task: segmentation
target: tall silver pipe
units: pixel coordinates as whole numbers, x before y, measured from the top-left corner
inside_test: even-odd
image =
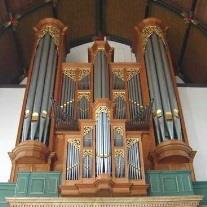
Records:
[[[43,131],[44,133],[46,119],[48,115],[50,96],[51,95],[50,92],[52,89],[52,82],[54,82],[54,74],[55,74],[53,65],[56,57],[55,50],[55,45],[53,41],[51,41],[50,48],[50,49],[47,66],[46,73],[45,77],[43,94],[41,106],[41,113],[39,127],[39,141],[41,141],[43,137]]]
[[[37,115],[37,120],[31,122],[31,137],[32,141],[35,137],[35,133],[36,134],[39,122],[39,117],[41,106],[43,92],[44,82],[46,71],[48,59],[49,52],[50,46],[51,38],[49,34],[46,34],[45,37],[45,39],[43,47],[43,53],[40,64],[40,71],[41,71],[38,76],[36,91],[35,96],[33,108],[33,113],[36,113]]]
[[[153,56],[152,45],[150,39],[147,44],[145,55],[146,60],[149,66],[150,67],[146,67],[147,71],[148,81],[149,85],[151,83],[152,88],[150,90],[152,97],[150,98],[154,98],[155,114],[155,119],[154,117],[155,125],[157,122],[159,127],[157,129],[160,133],[160,137],[160,141],[162,141],[166,139],[165,134],[165,127],[163,115],[163,109],[159,87],[156,71],[155,64]],[[159,137],[158,133],[157,133],[157,136]],[[158,139],[159,142],[159,138]]]
[[[54,88],[55,82],[55,78],[57,62],[57,50],[55,50],[53,62],[52,67],[51,80],[50,85],[49,94],[47,102],[47,108],[48,114],[50,111],[52,106],[51,97],[53,97]],[[47,140],[49,127],[50,119],[49,115],[46,118],[46,122],[44,128],[43,139],[43,143],[46,144]],[[44,110],[43,108],[42,111]]]
[[[162,61],[161,56],[159,49],[158,40],[157,35],[153,34],[151,37],[152,44],[154,53],[154,57],[156,65],[157,77],[159,81],[158,83],[159,83],[161,97],[163,108],[165,115],[165,121],[167,130],[170,137],[172,139],[174,138],[173,123],[172,119],[167,119],[166,116],[167,113],[171,113],[171,108],[168,94],[167,87],[166,89],[167,84],[164,76],[163,69]]]
[[[42,51],[43,47],[43,40],[42,38],[39,42],[39,45],[38,45],[36,50],[36,54],[34,58],[34,60],[32,74],[29,90],[28,95],[26,106],[26,113],[27,111],[29,112],[27,116],[27,118],[26,116],[23,123],[22,136],[22,141],[25,141],[28,137],[31,120],[32,110],[32,108],[34,101],[35,94],[37,82],[39,72],[39,68]]]
[[[171,107],[172,110],[178,110],[178,107],[175,92],[173,86],[172,79],[170,74],[170,70],[169,61],[163,43],[159,37],[159,44],[162,58],[164,71],[163,70],[166,79],[167,87],[169,95]],[[182,132],[181,125],[179,117],[174,114],[173,117],[174,122],[175,126],[175,131],[178,139],[181,140],[182,140]],[[174,111],[171,112],[174,113]]]

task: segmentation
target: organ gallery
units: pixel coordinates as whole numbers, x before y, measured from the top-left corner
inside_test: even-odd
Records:
[[[66,41],[65,36],[70,30],[58,20],[48,18],[40,21],[34,29],[35,38],[30,66],[30,71],[22,111],[16,145],[10,154],[12,164],[11,181],[16,182],[20,172],[40,173],[45,172],[59,172],[61,176],[58,188],[61,197],[87,196],[93,197],[118,197],[122,196],[131,197],[145,196],[149,195],[150,186],[148,172],[166,171],[180,171],[185,170],[193,172],[187,177],[194,180],[193,167],[192,163],[195,153],[189,145],[174,76],[173,67],[166,37],[166,28],[159,19],[152,18],[146,19],[134,27],[134,42],[132,48],[138,62],[114,62],[115,49],[111,47],[109,42],[101,38],[97,38],[88,50],[88,63],[78,63],[65,62],[66,52]],[[196,206],[199,202],[191,204]]]

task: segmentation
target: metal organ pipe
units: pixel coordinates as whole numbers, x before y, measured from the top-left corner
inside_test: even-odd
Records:
[[[168,93],[166,86],[167,85],[166,82],[164,75],[163,67],[162,63],[161,54],[160,54],[158,42],[157,35],[153,34],[151,37],[151,39],[153,47],[154,57],[156,65],[157,77],[159,81],[159,85],[161,97],[163,109],[164,111],[164,118],[166,126],[168,137],[170,137],[170,139],[172,139],[174,138],[173,127],[173,122],[171,117],[168,118],[167,116],[171,116],[171,110],[169,98]]]
[[[36,134],[37,132],[39,116],[41,108],[42,97],[43,93],[44,85],[44,81],[47,67],[48,57],[49,55],[51,38],[49,34],[46,34],[44,41],[43,50],[44,51],[40,62],[40,71],[41,71],[38,76],[37,86],[35,96],[33,108],[32,120],[31,125],[31,139],[35,139]]]
[[[48,112],[50,111],[51,107],[52,104],[50,99],[53,95],[53,93],[55,82],[55,75],[57,63],[57,51],[55,51],[54,56],[52,68],[51,79],[50,87],[49,91],[49,95],[47,99],[47,103],[46,108]],[[43,143],[46,144],[48,136],[48,132],[49,126],[50,118],[47,114],[46,119],[46,121],[44,126],[43,129],[44,129],[43,132],[44,132],[43,137]],[[44,109],[44,107],[42,110],[43,113]]]
[[[32,111],[33,102],[34,102],[35,93],[37,82],[39,71],[39,66],[42,53],[43,44],[43,40],[42,38],[39,42],[39,43],[36,50],[36,54],[34,60],[33,67],[32,76],[29,89],[27,103],[26,102],[25,118],[23,124],[22,137],[22,141],[24,141],[27,139],[29,139],[28,134],[29,136],[29,130],[31,121]]]
[[[168,57],[167,57],[165,48],[161,39],[156,34],[152,34],[147,43],[145,53],[145,60],[149,87],[150,95],[154,100],[154,104],[153,108],[155,112],[154,121],[157,138],[158,143],[170,138],[171,139],[177,139],[182,140],[182,132],[180,120],[178,114],[178,107],[170,73],[170,69]]]
[[[109,98],[109,71],[108,67],[107,58],[104,51],[100,50],[99,50],[96,55],[95,61],[94,64],[94,97],[95,99],[100,98]]]
[[[173,121],[174,121],[176,137],[180,140],[182,140],[182,132],[181,125],[178,113],[178,106],[172,81],[170,74],[170,69],[168,57],[167,57],[163,42],[162,42],[159,37],[159,46],[161,53],[164,69],[164,73],[166,80],[167,88],[168,90],[171,107],[171,110],[173,110]]]
[[[37,47],[36,54],[34,60],[32,75],[28,95],[26,106],[26,110],[25,117],[23,124],[22,135],[22,141],[28,140],[32,139],[32,140],[36,139],[41,142],[45,144],[49,141],[47,140],[48,134],[48,129],[50,120],[49,115],[50,110],[51,106],[50,99],[52,97],[54,86],[56,69],[57,55],[57,48],[51,36],[47,32],[40,41],[39,39],[39,43]]]
[[[152,48],[152,44],[150,39],[149,38],[147,45],[146,44],[145,58],[148,81],[150,92],[151,99],[154,99],[154,107],[153,105],[154,113],[154,121],[156,129],[158,142],[159,143],[165,140],[166,139],[165,134],[165,127],[164,120],[162,114],[162,105],[161,98],[158,81],[156,71],[154,58]]]

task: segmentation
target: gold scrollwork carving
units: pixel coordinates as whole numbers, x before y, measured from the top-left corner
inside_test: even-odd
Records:
[[[92,156],[93,154],[92,155],[92,150],[90,149],[87,149],[83,150],[83,154],[84,158],[86,156]]]
[[[83,79],[85,77],[90,74],[90,70],[84,69],[80,69],[78,75],[78,77],[77,77],[79,81]]]
[[[115,157],[119,157],[120,156],[124,157],[124,150],[122,149],[115,149],[114,153],[115,155]]]
[[[131,69],[127,69],[126,74],[127,81],[129,81],[131,78],[139,73],[139,70]]]
[[[64,69],[63,72],[63,74],[75,81],[76,81],[76,70],[74,69]]]
[[[68,142],[72,144],[77,148],[80,149],[80,140],[78,139],[68,139]]]
[[[85,126],[84,129],[83,134],[84,136],[89,133],[92,129],[94,127],[90,126]]]
[[[154,33],[160,37],[164,44],[166,44],[166,43],[163,31],[162,30],[159,26],[147,26],[143,28],[142,33],[143,49],[145,50],[148,40],[153,33]]]
[[[101,112],[102,114],[102,112],[107,114],[107,115],[110,120],[110,111],[108,107],[106,106],[99,106],[96,110],[95,112],[96,116],[96,120],[99,116]]]
[[[122,80],[125,81],[124,75],[124,71],[122,70],[114,70],[113,73],[115,75]]]
[[[139,138],[128,138],[126,141],[127,146],[128,148],[132,146],[131,145],[135,144],[135,143],[139,142]]]
[[[118,97],[122,97],[125,101],[126,96],[125,98],[125,91],[114,91],[113,94],[113,100],[114,100]]]
[[[56,27],[52,25],[46,25],[42,28],[41,29],[38,34],[38,38],[37,42],[38,41],[42,38],[48,33],[49,33],[49,35],[53,38],[54,42],[58,47],[60,43],[60,33],[61,33],[60,29],[59,29]]]
[[[121,135],[122,137],[124,133],[124,131],[123,127],[117,126],[115,126],[114,129],[114,131]]]
[[[78,100],[79,102],[81,98],[84,97],[89,101],[90,101],[91,97],[91,93],[90,92],[86,92],[80,91],[78,93]]]

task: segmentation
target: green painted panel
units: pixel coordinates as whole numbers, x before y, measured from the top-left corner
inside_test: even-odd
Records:
[[[0,207],[7,207],[8,205],[5,201],[5,197],[13,197],[15,193],[15,188],[16,184],[12,183],[0,183]]]
[[[193,195],[194,193],[192,188],[191,173],[190,171],[186,171],[182,170],[178,171],[162,171],[155,170],[151,171],[148,171],[146,174],[147,181],[150,185],[150,187],[149,194],[153,196],[182,195]]]
[[[42,197],[58,196],[58,187],[60,184],[60,175],[62,175],[58,172],[34,172],[32,173],[19,173],[17,176],[16,195],[17,196],[24,196],[29,197],[27,196],[33,197],[37,196]]]
[[[205,205],[207,205],[207,181],[196,181],[194,182],[193,183],[193,189],[195,194],[198,195],[203,195],[204,197],[200,204]]]

